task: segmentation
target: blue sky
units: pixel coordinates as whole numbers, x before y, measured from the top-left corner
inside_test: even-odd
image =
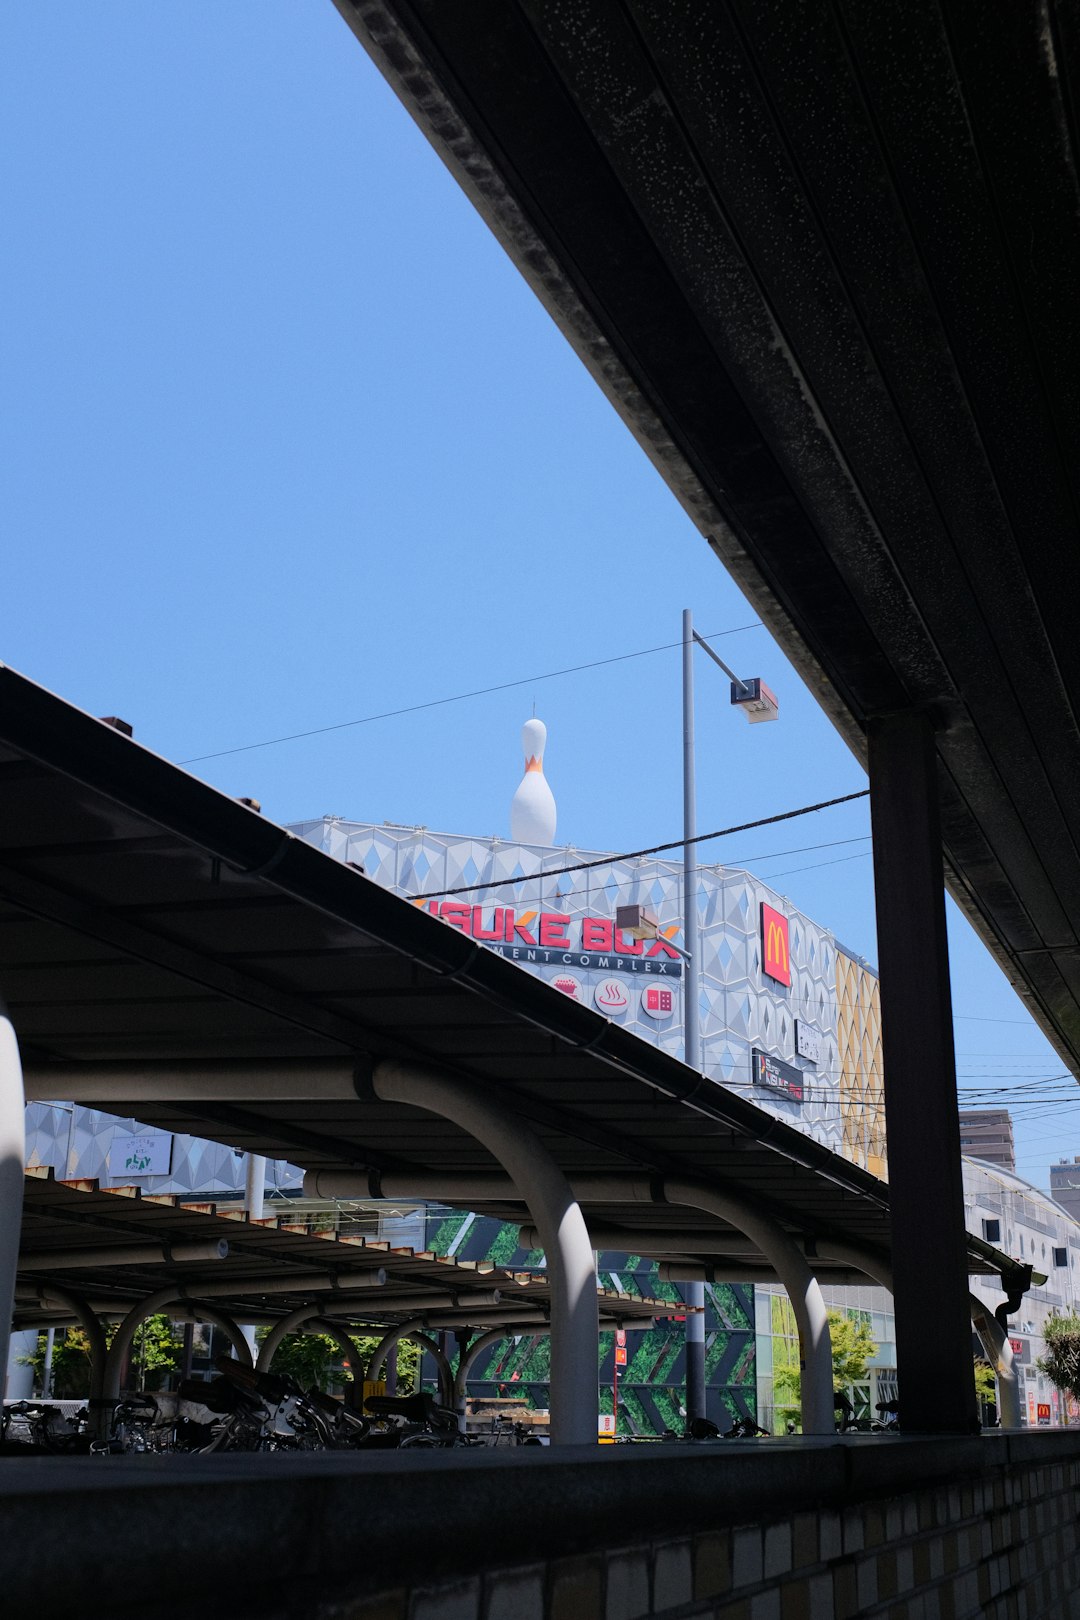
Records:
[[[766,631],[713,556],[327,0],[192,0],[170,7],[101,0],[92,7],[5,6],[0,12],[0,191],[6,230],[0,265],[4,587],[0,657],[88,711],[130,719],[139,740],[284,822],[325,813],[503,835],[520,769],[518,734],[533,705],[549,726],[548,774],[559,804],[559,839],[580,848],[622,850],[678,837],[681,825],[678,639],[683,606],[743,675],[761,674],[782,699],[779,723],[751,728],[728,705],[726,682],[702,655],[697,666],[700,830],[729,825],[865,787],[864,775]],[[870,818],[863,802],[709,846],[710,858],[749,864],[858,952],[875,957],[869,843],[803,848],[866,836]],[[1014,1086],[1063,1069],[966,923],[949,907],[961,1084]],[[1016,1106],[1022,1172],[1041,1181],[1050,1158],[1080,1150],[1077,1106]],[[357,726],[344,723],[514,681],[513,688]],[[549,673],[666,645],[667,650],[547,680]],[[332,725],[343,728],[266,748],[248,745]]]

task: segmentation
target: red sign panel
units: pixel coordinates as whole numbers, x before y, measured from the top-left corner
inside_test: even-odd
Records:
[[[627,1364],[627,1351],[625,1347],[616,1347],[615,1352],[615,1361],[614,1363],[616,1367],[625,1367]]]
[[[763,902],[761,908],[762,958],[763,972],[777,982],[791,986],[788,921],[782,914]]]
[[[1051,1409],[1049,1403],[1039,1403],[1037,1406],[1037,1423],[1049,1425],[1051,1420]]]

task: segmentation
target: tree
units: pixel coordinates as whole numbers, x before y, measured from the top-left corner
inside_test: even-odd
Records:
[[[305,1390],[316,1388],[325,1392],[331,1385],[342,1386],[349,1376],[367,1367],[381,1336],[351,1336],[357,1352],[350,1359],[349,1375],[344,1372],[344,1360],[339,1342],[330,1335],[315,1333],[293,1333],[285,1336],[274,1355],[272,1371],[290,1376]],[[398,1345],[398,1393],[405,1394],[418,1387],[419,1376],[420,1347],[411,1340],[401,1340]],[[264,1340],[270,1329],[258,1329],[257,1342]]]
[[[129,1383],[136,1388],[153,1390],[159,1388],[180,1365],[182,1342],[168,1316],[160,1313],[150,1317],[137,1328],[133,1337],[129,1358]],[[83,1328],[71,1328],[55,1336],[52,1361],[51,1392],[56,1399],[86,1397],[90,1392],[91,1363],[89,1342]],[[32,1355],[21,1359],[34,1368],[36,1385],[43,1389],[47,1335],[43,1331],[38,1334],[37,1348]],[[105,1327],[106,1344],[110,1344],[116,1331],[116,1323]]]
[[[1036,1361],[1037,1368],[1047,1376],[1059,1391],[1080,1400],[1080,1314],[1072,1310],[1063,1314],[1053,1313],[1042,1328],[1047,1352]]]
[[[868,1360],[878,1349],[867,1323],[834,1309],[827,1311],[831,1338],[834,1391],[844,1390],[852,1383],[865,1381],[868,1374]],[[778,1418],[786,1422],[789,1417],[797,1420],[801,1407],[801,1372],[799,1366],[790,1364],[776,1368],[773,1381],[775,1405]]]
[[[182,1338],[166,1314],[159,1313],[151,1316],[138,1326],[133,1336],[129,1359],[129,1383],[139,1390],[158,1390],[180,1366],[183,1348]]]
[[[994,1371],[990,1363],[981,1358],[975,1358],[974,1365],[976,1393],[978,1400],[983,1403],[995,1403],[997,1398],[995,1376]]]
[[[54,1342],[51,1378],[51,1394],[58,1399],[87,1397],[90,1392],[91,1365],[89,1342],[82,1328],[70,1328],[65,1332],[57,1331]],[[36,1387],[44,1389],[45,1364],[47,1335],[43,1330],[38,1335],[36,1349],[31,1355],[19,1358],[22,1364],[33,1366]]]
[[[829,1310],[828,1315],[832,1345],[833,1377],[834,1390],[845,1389],[853,1383],[865,1381],[868,1375],[868,1360],[877,1351],[868,1323],[835,1310]]]

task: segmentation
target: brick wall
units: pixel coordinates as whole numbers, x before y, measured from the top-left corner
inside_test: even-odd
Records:
[[[882,1437],[496,1452],[224,1455],[204,1458],[0,1459],[0,1589],[11,1614],[109,1613],[111,1620],[189,1620],[195,1614],[239,1620],[631,1620],[635,1617],[725,1616],[727,1620],[844,1620],[859,1615],[901,1620],[1064,1620],[1080,1613],[1080,1430],[1064,1430],[953,1440]]]
[[[348,1606],[348,1620],[633,1620],[637,1617],[717,1616],[729,1620],[850,1620],[860,1616],[887,1620],[1036,1620],[1080,1616],[1080,1457],[1066,1461],[996,1466],[986,1476],[827,1509],[808,1510],[669,1539],[503,1568],[426,1588],[385,1593],[369,1603]]]

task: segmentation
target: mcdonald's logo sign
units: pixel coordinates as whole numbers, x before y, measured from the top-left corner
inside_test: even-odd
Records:
[[[791,984],[788,922],[784,916],[763,902],[761,908],[762,958],[763,972],[772,979],[787,986]]]

